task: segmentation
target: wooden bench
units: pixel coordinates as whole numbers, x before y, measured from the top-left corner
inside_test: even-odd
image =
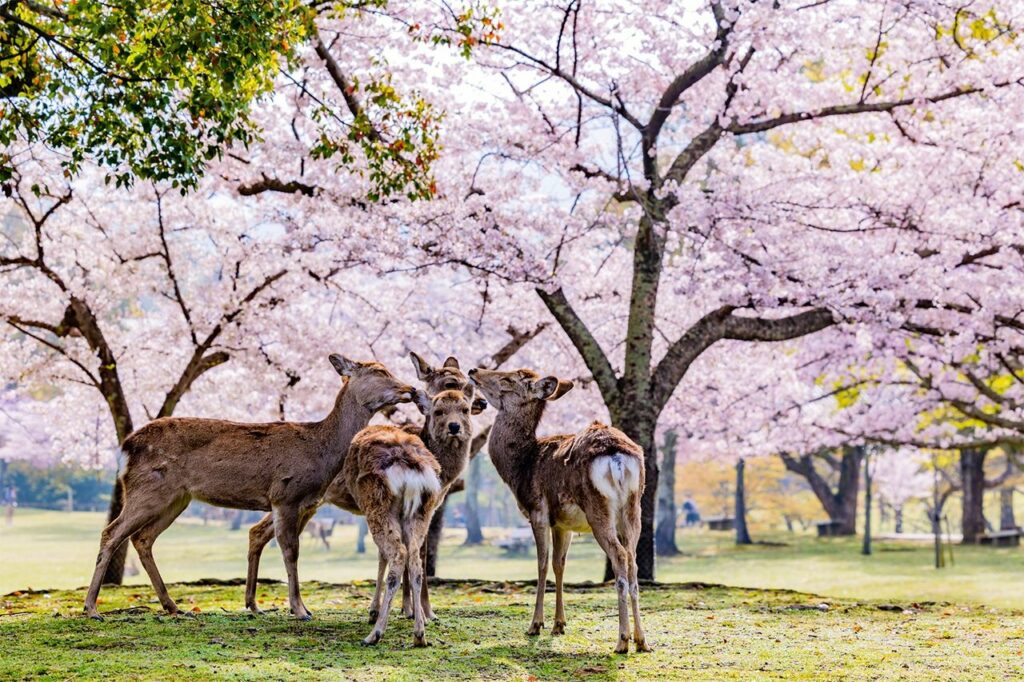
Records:
[[[711,517],[704,520],[709,530],[716,531],[729,531],[734,530],[734,517]]]
[[[1009,529],[982,534],[978,541],[980,545],[997,546],[1020,546],[1021,529]]]

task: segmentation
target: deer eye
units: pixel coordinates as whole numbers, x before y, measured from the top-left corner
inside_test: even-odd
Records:
[[[468,407],[465,407],[461,408],[461,413],[465,415],[465,414],[469,414],[470,410]]]

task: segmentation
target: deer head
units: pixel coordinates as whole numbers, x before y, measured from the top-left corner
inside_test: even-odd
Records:
[[[440,367],[435,368],[428,364],[421,356],[414,352],[410,352],[410,357],[413,363],[418,379],[425,384],[425,389],[429,396],[433,396],[442,391],[465,391],[466,387],[470,385],[470,381],[461,370],[458,360],[454,356],[449,356]],[[483,397],[472,399],[471,413],[475,415],[484,411],[487,407],[487,402]]]
[[[557,400],[574,387],[573,382],[552,376],[543,377],[528,368],[511,371],[499,371],[476,368],[469,370],[469,377],[491,403],[497,405],[499,410],[508,411],[516,411],[548,401]]]
[[[394,377],[384,366],[376,362],[359,362],[350,360],[337,354],[333,354],[328,357],[338,374],[348,379],[348,389],[359,404],[369,411],[374,412],[388,406],[404,402],[412,402],[417,393],[415,389]]]
[[[423,392],[418,393],[415,401],[418,408],[426,418],[428,428],[433,439],[443,443],[447,440],[468,441],[472,436],[472,426],[470,418],[475,390],[472,384],[468,384],[464,391],[452,390],[442,391],[431,398]]]

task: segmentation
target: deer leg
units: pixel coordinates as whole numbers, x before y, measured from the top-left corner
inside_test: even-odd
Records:
[[[126,494],[125,504],[120,515],[104,528],[101,534],[100,547],[94,571],[87,594],[84,607],[87,616],[96,620],[102,620],[96,605],[104,574],[115,551],[136,531],[154,520],[159,514],[163,507],[151,505],[143,509],[136,509],[130,502]]]
[[[629,590],[634,629],[633,634],[635,648],[637,652],[648,652],[652,650],[646,641],[645,635],[641,622],[639,600],[638,569],[636,559],[636,549],[641,527],[641,515],[639,499],[637,496],[634,503],[632,499],[627,503],[626,516],[623,526],[625,546],[628,557],[628,568]]]
[[[535,514],[530,520],[535,540],[537,555],[538,575],[535,608],[531,624],[526,634],[530,636],[537,636],[544,627],[544,599],[545,595],[548,564],[548,541],[549,527],[544,514]]]
[[[297,509],[291,506],[285,507],[274,507],[274,524],[275,536],[281,549],[288,579],[289,600],[292,614],[301,620],[310,620],[311,616],[302,602],[297,567],[297,562],[299,553],[300,515]]]
[[[388,560],[383,550],[379,548],[378,572],[375,591],[369,611],[369,624],[375,624],[380,612],[380,607],[385,576],[388,566]]]
[[[402,596],[402,601],[401,610],[403,617],[410,618],[414,618],[414,609],[412,605],[412,601],[409,570],[407,565],[403,573]]]
[[[555,624],[551,631],[552,635],[559,635],[564,634],[566,621],[563,598],[563,577],[568,550],[572,539],[572,531],[559,529],[552,529],[552,559],[556,591],[556,601]]]
[[[254,614],[261,615],[263,611],[257,607],[256,595],[258,583],[258,574],[260,561],[263,549],[274,537],[274,517],[272,513],[265,516],[249,530],[248,566],[246,583],[245,600],[246,607]]]
[[[375,542],[387,558],[388,566],[383,599],[377,620],[371,632],[362,642],[366,645],[373,645],[379,642],[386,628],[392,602],[399,586],[407,561],[407,553],[403,540],[400,526],[397,518],[388,511],[378,517],[367,516],[367,522]]]
[[[407,553],[407,569],[406,573],[411,583],[411,592],[414,615],[414,646],[419,647],[428,646],[425,638],[425,616],[422,601],[422,592],[424,584],[423,551],[430,520],[429,514],[426,518],[422,516],[416,517],[407,522],[407,536],[408,540]]]
[[[428,621],[437,620],[433,611],[430,603],[428,586],[429,584],[429,577],[424,574],[422,586],[421,597],[421,602],[424,616]],[[422,545],[420,554],[421,558],[421,563],[424,568],[426,567],[428,548],[428,542]]]
[[[616,531],[607,515],[602,515],[602,519],[591,519],[591,525],[595,539],[607,555],[612,566],[613,572],[616,577],[615,585],[617,594],[619,623],[619,638],[615,648],[615,653],[628,653],[630,636],[629,629],[629,618],[627,600],[629,589],[629,571],[628,554],[626,549],[620,542]]]
[[[189,496],[183,496],[180,500],[168,508],[154,521],[143,527],[130,538],[136,550],[140,560],[148,575],[159,600],[167,613],[174,615],[179,613],[177,606],[169,594],[160,574],[152,553],[152,547],[157,537],[172,524],[187,506],[190,500]]]

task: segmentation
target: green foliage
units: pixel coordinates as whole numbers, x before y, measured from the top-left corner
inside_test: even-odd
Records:
[[[100,610],[109,614],[101,624],[81,616],[82,591],[10,595],[0,599],[0,640],[9,643],[0,659],[0,679],[150,679],[455,680],[478,679],[525,680],[715,680],[730,679],[873,680],[1020,679],[1024,672],[1020,649],[1024,630],[1016,613],[938,604],[901,604],[895,611],[879,609],[879,604],[827,599],[803,593],[687,585],[642,588],[645,625],[654,653],[619,656],[610,653],[616,630],[613,587],[568,589],[566,596],[568,624],[565,636],[525,636],[533,598],[533,586],[513,583],[463,583],[435,587],[432,596],[439,620],[427,626],[428,648],[411,649],[411,621],[394,615],[383,641],[372,649],[359,645],[370,626],[364,621],[373,586],[367,581],[350,584],[305,583],[304,596],[316,615],[312,622],[300,623],[285,614],[286,590],[282,584],[262,585],[257,595],[276,611],[255,619],[240,610],[241,585],[171,584],[170,592],[192,617],[163,617],[148,587],[104,588]]]
[[[198,0],[127,0],[114,4],[96,0],[56,0],[49,5],[16,0],[2,5],[0,32],[0,145],[7,146],[19,138],[41,142],[66,154],[65,173],[76,174],[85,158],[92,158],[109,169],[117,185],[129,184],[135,176],[191,187],[202,173],[206,162],[219,156],[226,144],[251,144],[259,134],[249,115],[251,104],[270,90],[282,60],[293,57],[293,46],[306,37],[313,14],[298,0],[226,0],[214,3]],[[0,181],[10,172],[6,163],[0,166]]]
[[[27,462],[13,462],[8,465],[5,477],[5,484],[14,485],[17,490],[19,506],[29,506],[50,509],[67,509],[68,491],[70,487],[75,510],[100,510],[109,505],[109,499],[115,478],[113,472],[85,469],[76,466],[60,465],[44,468],[36,467]]]

